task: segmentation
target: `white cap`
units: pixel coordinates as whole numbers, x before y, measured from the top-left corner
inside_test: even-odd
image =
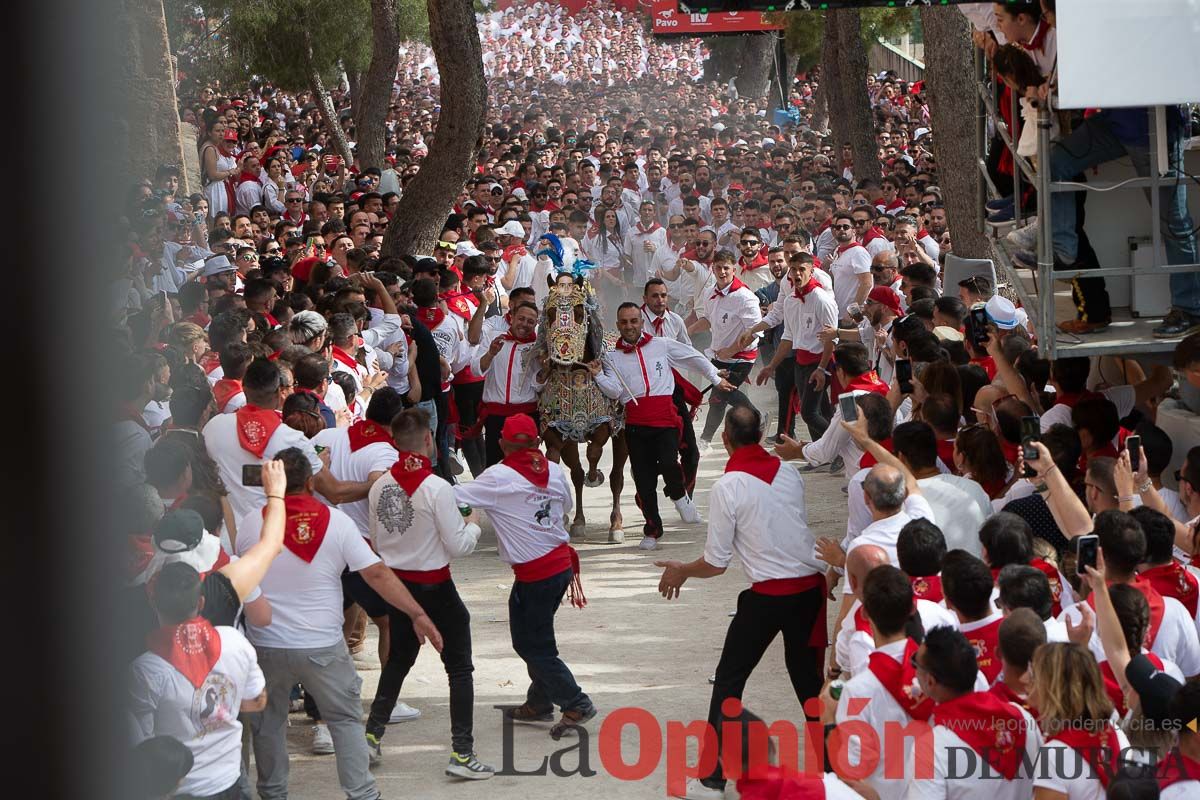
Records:
[[[919,140],[924,136],[930,134],[930,129],[926,127],[920,127],[915,130],[913,134],[913,141]]]
[[[985,309],[989,319],[1000,330],[1010,330],[1016,327],[1018,323],[1015,305],[1009,300],[999,295],[995,295],[985,303]]]
[[[473,246],[473,244],[469,241],[458,242],[456,247],[455,256],[464,256],[468,257],[482,254],[482,252]]]
[[[523,187],[518,187],[512,190],[511,195],[513,197],[523,201],[527,199],[527,195]]]
[[[517,220],[510,220],[496,231],[498,234],[518,237],[523,240],[526,235],[523,226]]]
[[[761,140],[760,147],[765,148],[773,148],[776,143],[774,139],[770,137],[765,137]]]

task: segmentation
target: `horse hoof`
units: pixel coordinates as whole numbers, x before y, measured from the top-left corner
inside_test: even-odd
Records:
[[[590,472],[585,478],[584,484],[586,487],[593,488],[600,486],[604,483],[604,473],[600,470],[596,470],[594,479]]]
[[[577,521],[570,526],[569,533],[570,537],[573,539],[583,538],[586,533],[586,522],[581,521]]]
[[[609,530],[608,539],[608,544],[620,544],[624,542],[625,538],[624,531],[619,528]]]

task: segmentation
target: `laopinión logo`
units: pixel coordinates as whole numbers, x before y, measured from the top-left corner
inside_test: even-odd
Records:
[[[880,773],[881,778],[918,780],[934,778],[935,753],[933,728],[925,721],[911,720],[907,723],[886,722],[881,732],[861,719],[827,727],[816,721],[802,722],[803,732],[790,720],[741,724],[733,720],[721,724],[720,754],[724,775],[733,781],[741,777],[742,753],[749,753],[749,773],[754,774],[768,764],[772,743],[781,767],[813,778],[831,770],[847,780],[861,780]],[[716,730],[706,721],[659,720],[652,712],[640,707],[621,707],[607,714],[596,735],[599,766],[608,775],[622,781],[642,781],[653,775],[665,758],[667,795],[683,792],[687,779],[708,776],[717,764]],[[1142,762],[1146,753],[1135,748],[1122,749],[1114,759],[1108,748],[1074,749],[1042,746],[1036,749],[1021,748],[1017,778],[1099,779],[1101,771],[1111,778],[1114,764],[1138,766],[1151,776],[1160,765]],[[576,726],[573,743],[541,758],[535,766],[517,766],[512,720],[502,714],[509,706],[497,705],[502,721],[502,765],[497,775],[521,777],[594,777],[600,773],[592,765],[591,733],[585,728]],[[1007,780],[991,766],[992,756],[1012,750],[1022,725],[994,727],[996,748],[947,747],[947,779]],[[628,728],[637,735],[636,756],[629,761],[621,742]],[[722,713],[731,719],[743,713],[740,701],[732,697],[722,704]],[[849,698],[849,713],[861,713],[871,698]],[[805,704],[805,713],[815,717],[820,713],[820,701],[814,697]],[[1179,769],[1183,769],[1177,753],[1165,758],[1166,769]],[[695,759],[687,755],[691,744],[695,744]]]

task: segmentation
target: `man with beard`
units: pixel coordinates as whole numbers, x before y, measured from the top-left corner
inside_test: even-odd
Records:
[[[839,211],[833,215],[833,222],[830,228],[837,243],[828,269],[834,280],[834,293],[840,317],[844,319],[849,317],[850,305],[862,305],[872,286],[870,269],[871,257],[867,249],[854,239],[854,216],[850,212]]]

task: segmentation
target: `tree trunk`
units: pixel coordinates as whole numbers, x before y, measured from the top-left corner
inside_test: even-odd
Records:
[[[820,86],[823,91],[828,127],[832,135],[835,153],[834,157],[840,165],[842,144],[850,140],[846,115],[842,112],[845,107],[842,94],[841,65],[838,55],[837,33],[832,18],[833,11],[826,14],[826,24],[823,49],[821,82]]]
[[[863,46],[860,13],[857,9],[843,9],[831,13],[836,36],[840,74],[840,104],[836,107],[844,110],[846,133],[852,148],[854,163],[853,170],[855,182],[870,178],[877,181],[881,178],[881,169],[877,153],[870,102],[865,81],[868,70],[867,55]]]
[[[433,139],[419,171],[405,189],[394,218],[388,226],[383,248],[386,255],[429,254],[459,191],[470,175],[483,130],[487,105],[487,89],[483,72],[481,45],[472,0],[427,0],[430,40],[439,72],[441,89],[441,110]]]
[[[938,164],[938,181],[951,225],[954,254],[968,258],[991,258],[991,246],[988,239],[978,228],[980,185],[981,180],[976,151],[977,90],[974,78],[974,56],[968,21],[954,8],[931,7],[921,9],[921,19],[924,30],[926,72],[925,77],[935,143],[933,147]]]
[[[765,96],[769,90],[772,72],[774,68],[775,36],[771,33],[757,33],[737,38],[740,61],[737,71],[736,84],[740,96],[751,98],[756,100]]]
[[[344,131],[341,126],[330,94],[321,75],[313,63],[311,42],[309,30],[305,28],[305,40],[303,44],[305,48],[306,64],[311,91],[324,119],[335,149],[345,163],[348,170],[353,163],[354,157]]]
[[[360,169],[372,166],[383,168],[386,144],[385,121],[390,104],[399,60],[400,35],[397,23],[397,0],[371,0],[373,55],[367,70],[359,82],[358,93],[353,95],[355,125]]]

